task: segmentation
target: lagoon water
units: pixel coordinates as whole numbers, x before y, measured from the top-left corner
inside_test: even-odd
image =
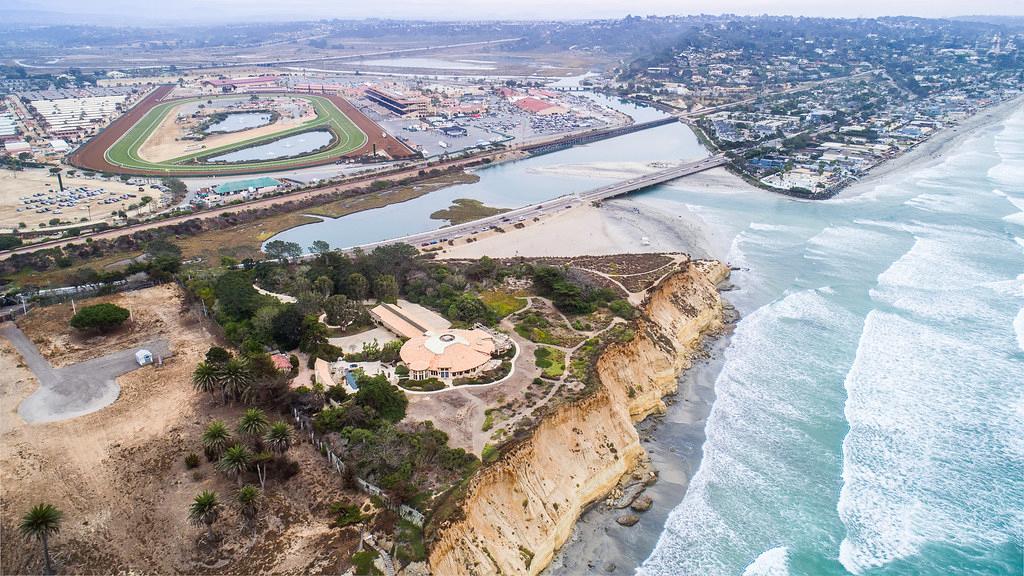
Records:
[[[675,507],[658,541],[642,544],[653,550],[638,571],[645,576],[713,575],[884,575],[1021,574],[1024,513],[1024,109],[963,142],[936,164],[908,168],[859,195],[822,202],[802,202],[761,191],[688,189],[685,179],[626,199],[702,219],[727,240],[718,257],[742,268],[732,278],[739,289],[726,294],[743,314],[727,350],[715,386],[716,399],[707,422],[703,460],[682,501],[657,503]],[[450,188],[407,202],[295,228],[274,237],[304,244],[323,238],[339,248],[438,227],[427,215],[456,198],[475,198],[495,206],[518,206],[604,184],[601,178],[533,173],[536,167],[593,162],[678,160],[706,154],[685,126],[671,125],[549,155],[481,170],[479,183]]]
[[[290,136],[265,144],[245,148],[229,153],[210,158],[209,162],[238,162],[264,160],[295,156],[312,152],[328,145],[333,137],[329,130],[315,130]]]
[[[471,60],[448,60],[425,57],[401,57],[399,58],[384,58],[357,60],[358,64],[369,66],[406,68],[440,69],[447,70],[466,70],[479,71],[495,69],[494,62]]]
[[[451,205],[452,200],[463,198],[476,199],[490,206],[514,208],[551,199],[562,195],[585,191],[606,184],[610,180],[592,176],[543,173],[539,169],[566,164],[585,164],[593,162],[644,162],[690,160],[706,156],[707,152],[689,129],[680,124],[665,126],[554,153],[489,167],[477,171],[479,182],[449,187],[402,203],[356,213],[335,219],[325,218],[320,222],[300,226],[282,232],[267,240],[281,240],[300,243],[307,250],[315,240],[326,240],[332,247],[345,248],[439,228],[446,222],[429,219],[430,214]],[[588,93],[589,97],[632,116],[639,122],[664,117],[663,113],[654,108],[627,103],[619,99]]]
[[[682,204],[733,239],[725,259],[743,268],[732,280],[741,289],[726,295],[743,312],[715,385],[716,399],[707,422],[703,459],[683,500],[671,514],[654,551],[638,572],[646,576],[707,575],[861,574],[874,575],[1021,574],[1024,491],[1024,109],[998,126],[977,133],[933,165],[908,168],[860,195],[819,203],[798,202],[760,192],[710,193],[687,190],[685,181],[649,192],[637,199],[669,210]]]
[[[227,114],[223,120],[212,124],[204,131],[207,133],[227,133],[259,127],[270,123],[272,116],[270,113],[258,112],[234,112]]]

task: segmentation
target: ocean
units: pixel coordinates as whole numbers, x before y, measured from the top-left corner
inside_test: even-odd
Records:
[[[1022,574],[1024,521],[1024,108],[1002,121],[965,138],[939,160],[895,171],[860,194],[824,202],[800,202],[762,192],[688,189],[685,179],[638,196],[635,201],[693,213],[732,240],[722,257],[738,268],[731,280],[739,289],[725,295],[742,312],[715,383],[716,398],[706,425],[702,461],[681,503],[671,513],[653,551],[637,572],[644,576],[717,575],[903,575]]]
[[[722,575],[872,575],[1023,574],[1024,494],[1024,110],[965,139],[933,164],[904,167],[856,196],[806,203],[759,190],[688,187],[686,178],[616,202],[649,204],[666,213],[700,217],[714,233],[713,255],[737,267],[727,299],[743,314],[721,360],[700,466],[656,543],[637,532],[622,536],[643,555],[654,549],[638,571],[643,576]],[[273,237],[305,245],[321,238],[340,248],[440,227],[427,216],[457,198],[473,198],[495,206],[518,206],[607,184],[606,177],[545,172],[555,166],[692,159],[708,154],[684,125],[670,125],[547,155],[479,170],[480,182],[445,189],[410,201],[290,229]],[[688,428],[675,436],[686,454],[696,434]],[[652,109],[618,108],[630,114],[657,115]]]

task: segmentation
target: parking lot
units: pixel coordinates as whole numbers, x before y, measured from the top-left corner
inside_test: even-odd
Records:
[[[165,193],[163,189],[151,187],[160,185],[144,182],[129,184],[116,179],[89,178],[62,174],[64,193],[60,192],[56,178],[46,170],[33,169],[21,171],[0,170],[0,227],[7,228],[39,229],[41,224],[49,226],[55,220],[64,225],[87,221],[108,221],[116,217],[120,210],[133,216],[158,210]],[[152,206],[141,206],[145,196],[150,197]]]

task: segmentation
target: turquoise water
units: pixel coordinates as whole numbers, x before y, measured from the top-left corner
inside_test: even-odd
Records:
[[[1024,111],[1019,110],[1000,126],[975,134],[935,164],[894,173],[862,195],[816,203],[798,202],[763,193],[688,191],[685,180],[637,198],[665,209],[686,207],[733,239],[725,259],[742,268],[732,279],[741,289],[727,296],[744,313],[727,350],[706,432],[703,461],[680,505],[673,511],[654,551],[637,572],[646,576],[705,575],[863,574],[870,575],[1022,574],[1024,511]]]

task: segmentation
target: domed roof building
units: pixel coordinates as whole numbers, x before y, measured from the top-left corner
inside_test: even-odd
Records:
[[[400,357],[410,370],[410,379],[416,381],[430,378],[449,379],[463,377],[478,373],[490,363],[493,355],[497,350],[497,346],[491,334],[482,330],[445,329],[437,331],[429,331],[409,339],[400,349]]]

